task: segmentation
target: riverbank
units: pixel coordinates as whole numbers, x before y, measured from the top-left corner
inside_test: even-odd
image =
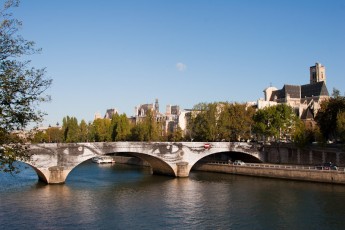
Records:
[[[248,164],[240,166],[229,164],[210,163],[206,163],[202,162],[197,164],[193,166],[192,170],[199,171],[213,172],[231,174],[251,176],[273,178],[293,180],[316,182],[328,183],[337,184],[345,184],[345,174],[344,170],[340,171],[330,170],[316,170],[315,167],[293,166],[276,165],[260,164]],[[146,166],[151,166],[147,163],[138,158],[133,157],[119,156],[114,156],[117,163],[137,165]]]
[[[345,171],[325,170],[316,170],[315,167],[307,167],[299,166],[295,167],[287,166],[276,167],[263,164],[249,164],[240,166],[228,164],[202,163],[197,163],[193,168],[193,170],[202,171],[223,173],[252,176],[272,178],[284,179],[304,181],[317,182],[339,184],[345,184]]]

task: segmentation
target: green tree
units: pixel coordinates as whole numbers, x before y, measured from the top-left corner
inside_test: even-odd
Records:
[[[162,136],[162,129],[161,124],[160,122],[156,120],[156,117],[153,111],[149,110],[146,115],[142,123],[143,126],[144,138],[145,141],[159,141],[161,136]]]
[[[230,104],[228,103],[224,104],[220,112],[217,124],[217,128],[219,133],[218,137],[219,141],[230,141],[231,137],[230,139],[231,134],[230,133],[231,119],[229,111],[230,109]]]
[[[84,119],[80,122],[79,127],[79,136],[78,141],[81,142],[87,142],[89,139],[89,129],[88,125]]]
[[[117,129],[119,122],[119,113],[118,115],[117,113],[113,115],[111,119],[111,127],[112,131],[111,129],[112,135],[111,133],[112,141],[115,141],[118,135],[118,133]]]
[[[48,101],[51,99],[43,93],[51,84],[51,80],[45,78],[45,69],[37,69],[31,66],[30,60],[26,60],[27,56],[37,53],[39,50],[35,48],[35,43],[24,39],[18,32],[22,23],[13,17],[11,10],[19,5],[19,1],[11,0],[5,2],[0,10],[0,104],[0,170],[14,172],[18,169],[12,164],[17,158],[22,160],[27,158],[25,147],[22,144],[23,140],[19,139],[10,134],[15,130],[23,130],[31,123],[37,123],[42,121],[44,113],[36,109],[40,102]]]
[[[99,142],[107,142],[112,140],[111,137],[112,130],[111,127],[111,120],[107,119],[97,119],[93,121],[92,128],[92,132],[94,136],[94,141]]]
[[[188,124],[188,131],[191,139],[195,141],[215,141],[218,139],[217,124],[217,103],[209,103],[211,104],[203,103],[199,103],[193,107],[193,111],[189,119]]]
[[[341,125],[342,115],[338,115],[345,111],[345,97],[339,96],[335,97],[332,97],[327,100],[323,101],[320,106],[321,107],[318,112],[315,119],[325,140],[334,140],[338,139],[338,136],[339,128],[337,128],[337,120],[340,119],[339,124],[340,125]]]
[[[135,125],[131,128],[131,140],[134,141],[146,141],[145,138],[146,138],[146,134],[144,129],[144,125],[141,123],[139,123]]]
[[[131,132],[131,126],[129,121],[126,115],[127,114],[123,114],[118,117],[118,121],[116,127],[116,136],[115,141],[124,141],[128,140]]]
[[[174,131],[172,137],[172,141],[176,142],[183,141],[183,131],[180,127],[179,125]]]
[[[253,118],[254,122],[253,127],[253,132],[255,133],[264,140],[273,138],[273,140],[278,141],[281,139],[291,139],[296,127],[295,126],[298,118],[290,106],[283,104],[277,104],[279,105],[267,107],[259,110],[254,114]]]
[[[219,135],[222,139],[234,141],[238,141],[242,139],[251,139],[251,127],[253,123],[253,119],[252,118],[255,111],[252,107],[248,107],[244,104],[233,103],[231,104],[227,103],[223,104],[223,108],[220,114],[218,123]]]
[[[342,111],[337,114],[337,135],[340,141],[344,143],[345,141],[345,111]]]
[[[302,148],[303,147],[312,141],[312,137],[308,131],[307,127],[306,127],[305,123],[300,120],[299,122],[296,122],[295,131],[293,134],[292,139],[293,141],[297,146]]]
[[[63,118],[63,123],[62,127],[63,133],[64,141],[68,143],[74,143],[79,141],[80,133],[79,127],[78,123],[77,118],[68,116]]]
[[[225,140],[238,141],[241,139],[250,139],[251,135],[251,127],[253,123],[252,117],[255,111],[254,109],[243,104],[218,102],[209,104],[203,103],[197,104],[194,108],[189,119],[188,120],[187,133],[190,139],[197,141],[216,141]]]
[[[164,136],[163,129],[163,125],[162,121],[159,120],[154,112],[155,111],[148,110],[145,117],[131,128],[131,138],[129,138],[133,141],[159,141],[163,140]]]
[[[32,143],[43,143],[48,142],[49,139],[47,133],[43,131],[39,130],[41,131],[36,131],[33,136],[31,140]]]

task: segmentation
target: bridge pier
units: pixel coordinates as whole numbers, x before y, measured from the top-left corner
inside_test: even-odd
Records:
[[[71,170],[67,170],[60,166],[54,166],[47,169],[41,169],[34,168],[38,176],[39,180],[45,183],[50,184],[60,184],[65,183],[65,181],[67,177]]]
[[[177,166],[177,170],[176,177],[188,177],[189,175],[189,171],[190,171],[188,166],[188,162],[180,162],[176,164]]]

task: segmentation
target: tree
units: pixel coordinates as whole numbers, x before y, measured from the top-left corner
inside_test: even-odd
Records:
[[[254,123],[253,127],[253,131],[259,136],[263,136],[263,139],[272,138],[276,141],[283,139],[291,139],[296,127],[296,123],[298,120],[298,118],[290,106],[283,104],[277,104],[279,105],[267,107],[263,109],[258,110],[253,117]]]
[[[188,124],[188,128],[190,137],[195,141],[213,141],[217,140],[218,136],[217,129],[217,103],[200,103],[196,105],[195,105],[193,109],[194,111],[189,119]]]
[[[80,122],[79,127],[79,138],[78,138],[80,142],[87,142],[89,137],[89,129],[88,125],[84,119]]]
[[[342,111],[337,114],[337,135],[340,141],[344,143],[345,141],[345,111]]]
[[[312,128],[314,127],[307,127],[305,123],[301,120],[297,120],[295,127],[295,130],[292,136],[292,139],[295,144],[299,147],[302,148],[309,144],[310,144],[315,141],[319,141],[318,133],[318,127]]]
[[[156,119],[154,112],[150,110],[148,110],[146,114],[146,116],[142,122],[142,125],[143,129],[142,129],[144,136],[144,141],[159,141],[162,135],[162,124],[158,121]]]
[[[32,143],[41,143],[48,142],[48,136],[46,132],[39,130],[41,131],[36,131],[33,136],[31,140]]]
[[[19,5],[19,1],[13,0],[7,0],[0,10],[0,97],[0,170],[14,172],[18,170],[13,163],[16,159],[23,160],[27,158],[27,152],[22,142],[24,141],[10,134],[15,130],[22,130],[32,123],[36,124],[43,119],[44,113],[38,110],[38,105],[42,102],[51,100],[49,96],[44,95],[45,90],[50,86],[52,81],[44,77],[46,73],[45,69],[37,69],[31,66],[31,60],[25,60],[27,56],[40,52],[35,47],[35,43],[31,41],[26,40],[18,34],[19,28],[22,24],[19,20],[12,17],[11,9]]]
[[[68,116],[64,118],[63,119],[63,123],[62,127],[63,133],[64,141],[68,143],[74,143],[80,141],[80,130],[78,124],[77,118]]]
[[[119,116],[117,112],[116,114],[114,114],[111,118],[111,124],[112,134],[111,132],[112,141],[115,141],[118,135],[117,131],[117,127],[119,122]]]
[[[103,119],[97,119],[93,121],[92,128],[92,132],[94,136],[93,140],[97,142],[107,142],[112,140],[111,137],[111,120],[105,118]]]
[[[139,123],[135,125],[131,128],[131,141],[145,141],[145,134],[144,125],[141,123]]]
[[[245,106],[247,104],[230,103],[232,104],[227,103],[223,104],[223,108],[221,112],[217,123],[219,136],[222,141],[222,139],[234,141],[238,141],[242,139],[251,139],[251,127],[253,123],[252,117],[255,112],[254,108]]]
[[[179,125],[176,129],[177,130],[174,130],[172,137],[172,141],[179,142],[177,141],[182,141],[183,139],[183,131],[180,127]]]
[[[163,124],[161,120],[156,116],[155,111],[148,110],[145,117],[132,127],[130,129],[130,139],[133,141],[159,141],[163,140],[164,137],[163,132]]]
[[[118,117],[118,122],[116,126],[116,131],[117,135],[116,136],[115,141],[124,141],[128,140],[128,139],[130,135],[130,129],[131,127],[128,119],[126,115],[127,114],[123,114]]]
[[[131,132],[131,126],[126,114],[124,114],[120,115],[116,113],[116,114],[112,116],[111,121],[112,132],[111,137],[112,135],[112,141],[125,141],[129,139]]]
[[[46,133],[48,140],[47,142],[54,143],[58,143],[63,142],[63,131],[58,127],[49,127],[46,131]]]
[[[166,139],[164,140],[177,142],[179,141],[182,141],[183,139],[183,130],[179,127],[181,126],[177,126],[173,131],[168,130],[166,137]]]
[[[251,126],[253,122],[252,117],[255,111],[254,109],[243,104],[222,102],[216,102],[214,103],[202,103],[195,105],[188,121],[187,133],[192,140],[199,141],[219,141],[223,140],[234,141],[238,141],[242,139],[249,139],[251,135]]]
[[[322,102],[321,101],[320,107],[321,107],[318,112],[315,119],[320,128],[320,130],[325,140],[334,140],[338,139],[338,134],[340,130],[336,127],[341,124],[342,117],[341,113],[345,111],[345,97],[340,96],[338,95],[339,96],[329,98],[329,99]],[[338,125],[337,122],[338,118],[339,120],[340,120]],[[340,113],[339,118],[338,116]]]

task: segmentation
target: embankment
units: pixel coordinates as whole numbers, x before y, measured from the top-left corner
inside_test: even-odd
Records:
[[[114,158],[116,162],[116,163],[125,164],[133,165],[146,166],[150,166],[147,162],[135,157],[119,156],[114,156]]]
[[[325,170],[317,170],[312,167],[308,168],[309,167],[290,168],[286,166],[276,167],[265,167],[265,165],[256,164],[244,166],[238,166],[226,164],[201,163],[203,164],[196,164],[193,168],[193,170],[201,171],[214,172],[254,176],[262,177],[275,178],[295,180],[317,182],[329,183],[340,184],[345,184],[345,171]]]
[[[276,165],[260,164],[248,164],[244,166],[237,166],[230,164],[201,163],[200,163],[197,163],[191,170],[199,171],[214,172],[231,174],[252,176],[284,179],[304,181],[318,182],[338,184],[345,184],[345,171],[323,170],[317,170],[313,167],[293,166]],[[138,158],[123,156],[114,156],[117,163],[137,165],[146,166],[151,166],[146,162]]]

